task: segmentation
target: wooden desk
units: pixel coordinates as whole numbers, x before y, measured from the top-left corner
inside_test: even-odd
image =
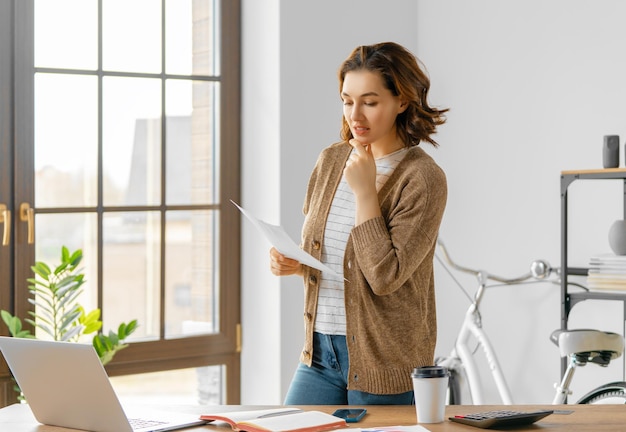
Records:
[[[527,405],[505,406],[446,406],[446,418],[451,415],[500,409],[532,410],[537,409],[552,409],[573,412],[569,414],[552,414],[529,427],[510,429],[517,431],[536,431],[540,430],[588,432],[609,431],[621,431],[626,429],[626,405]],[[368,413],[361,422],[349,426],[353,428],[370,428],[382,426],[416,425],[415,406],[367,406]],[[0,430],[9,432],[59,432],[76,430],[43,425],[37,423],[27,405],[12,405],[0,410]],[[423,424],[422,426],[433,432],[467,432],[484,430],[447,421],[437,424]],[[198,414],[210,411],[221,412],[242,409],[246,410],[269,407],[209,406],[189,406],[180,408],[181,411]],[[233,431],[230,427],[207,425],[186,429],[183,431]],[[308,410],[318,410],[331,413],[338,407],[332,406],[310,406],[301,408]]]

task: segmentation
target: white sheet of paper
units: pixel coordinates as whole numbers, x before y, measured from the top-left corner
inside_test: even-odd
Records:
[[[383,432],[431,432],[422,426],[418,425],[413,426],[391,426],[368,428],[362,429],[356,428],[340,429],[336,429],[335,432]]]
[[[249,212],[245,210],[232,200],[231,201],[241,212],[264,236],[279,252],[288,257],[297,260],[303,264],[335,276],[340,278],[339,274],[312,256],[301,249],[289,236],[281,226],[273,225],[258,219]]]

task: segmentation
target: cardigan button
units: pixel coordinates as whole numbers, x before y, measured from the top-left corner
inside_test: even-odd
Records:
[[[317,284],[317,279],[315,275],[311,275],[309,278],[309,282],[312,286],[313,285]]]
[[[307,312],[303,315],[305,315],[305,319],[308,321],[312,321],[312,314],[309,312]]]
[[[319,250],[321,246],[320,242],[316,240],[314,240],[311,242],[314,250]]]
[[[304,358],[309,359],[310,357],[310,353],[307,351],[303,351],[303,354]]]

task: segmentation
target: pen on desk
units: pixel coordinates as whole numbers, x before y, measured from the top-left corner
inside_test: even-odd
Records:
[[[303,412],[303,410],[299,409],[295,410],[281,411],[269,413],[258,416],[257,418],[265,418],[279,416],[291,414],[296,413]]]

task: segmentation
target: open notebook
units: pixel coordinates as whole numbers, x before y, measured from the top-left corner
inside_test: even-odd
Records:
[[[7,337],[0,337],[0,348],[37,421],[44,424],[100,432],[126,432],[137,431],[144,432],[169,431],[204,423],[197,415],[189,415],[172,412],[134,412],[124,410],[94,349],[91,345],[67,342],[57,342]]]

